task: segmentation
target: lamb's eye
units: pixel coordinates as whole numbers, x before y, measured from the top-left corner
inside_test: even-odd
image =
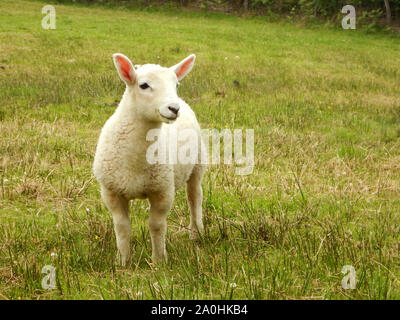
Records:
[[[140,86],[141,89],[145,89],[149,88],[149,85],[147,83],[144,83],[140,84]]]

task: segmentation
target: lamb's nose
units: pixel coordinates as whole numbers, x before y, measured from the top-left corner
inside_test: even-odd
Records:
[[[168,106],[168,109],[176,115],[178,114],[179,108],[179,107]]]

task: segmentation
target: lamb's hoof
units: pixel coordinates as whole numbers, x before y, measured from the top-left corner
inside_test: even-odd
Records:
[[[205,227],[201,226],[197,228],[193,226],[189,226],[190,232],[190,239],[195,241],[200,240],[204,232],[204,228]]]
[[[152,262],[156,265],[163,265],[167,263],[168,261],[167,253],[165,251],[164,254],[162,256],[158,256],[152,255]]]
[[[117,266],[126,267],[129,261],[129,257],[125,256],[122,256],[120,252],[117,252],[116,260],[116,264]]]

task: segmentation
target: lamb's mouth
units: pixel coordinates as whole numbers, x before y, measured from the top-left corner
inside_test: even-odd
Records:
[[[165,116],[159,112],[161,116],[162,117],[170,121],[173,121],[177,119],[178,117],[178,115],[174,117],[169,117]]]

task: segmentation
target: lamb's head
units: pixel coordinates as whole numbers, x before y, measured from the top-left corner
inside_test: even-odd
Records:
[[[126,83],[127,87],[126,94],[130,96],[133,105],[137,116],[149,121],[171,123],[179,116],[179,111],[180,107],[177,92],[178,83],[182,79],[190,72],[194,64],[195,58],[194,54],[190,55],[179,63],[169,68],[162,67],[158,65],[148,64],[140,66],[135,70],[131,61],[125,56],[121,54],[114,54],[113,57],[116,68],[122,80]]]

